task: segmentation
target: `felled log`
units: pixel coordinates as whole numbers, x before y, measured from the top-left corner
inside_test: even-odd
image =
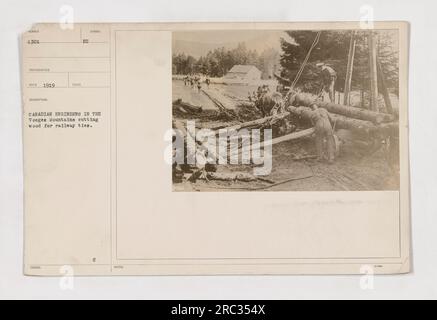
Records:
[[[246,182],[257,181],[258,179],[257,177],[249,173],[240,172],[220,173],[215,172],[211,172],[207,174],[207,178],[210,180],[231,181],[241,181]]]
[[[388,135],[396,137],[400,136],[399,135],[399,123],[397,122],[393,122],[389,123],[384,123],[378,126],[378,131],[384,135]]]
[[[173,110],[176,110],[185,114],[188,114],[188,111],[181,106],[179,105],[173,104]]]
[[[345,116],[349,118],[353,118],[372,122],[378,124],[385,122],[391,122],[395,120],[394,116],[390,114],[382,113],[377,112],[355,107],[347,106],[323,101],[319,99],[314,100],[311,96],[307,95],[308,94],[297,93],[293,105],[296,106],[302,106],[309,107],[314,104],[329,111],[329,112]]]
[[[284,113],[277,114],[273,116],[270,116],[262,118],[247,122],[232,126],[223,128],[222,129],[230,131],[233,130],[239,130],[243,128],[256,127],[258,127],[269,122],[272,124],[284,118],[291,114],[288,112],[282,112]]]
[[[273,145],[275,144],[287,141],[299,139],[305,137],[312,135],[315,131],[315,129],[313,128],[308,128],[310,129],[306,129],[288,134],[280,137],[275,138],[269,141],[265,141],[260,145],[263,146]]]
[[[271,121],[270,124],[273,124],[282,119],[290,115],[290,112],[286,111],[287,112],[280,113],[273,116],[270,116],[262,118],[247,122],[241,123],[227,127],[223,125],[208,128],[214,131],[219,130],[224,130],[228,131],[239,130],[245,128],[258,128],[270,121]],[[219,132],[216,132],[215,135],[218,135]]]
[[[224,100],[223,99],[221,100],[217,99],[217,97],[216,93],[212,94],[211,93],[210,89],[208,92],[204,89],[202,89],[202,92],[216,105],[220,112],[221,118],[225,120],[230,120],[237,119],[238,121],[238,116],[234,113],[232,112],[235,106],[236,105],[231,105],[224,104]],[[219,94],[217,94],[222,98],[224,96]]]
[[[219,108],[231,109],[235,109],[237,105],[237,103],[232,100],[221,93],[217,90],[213,89],[208,89],[204,88],[200,90],[210,99],[216,104],[217,104],[221,107]]]
[[[252,102],[248,100],[238,100],[238,107],[244,107],[249,108],[251,107],[256,108],[253,102]]]
[[[173,121],[175,129],[178,129],[184,136],[185,142],[188,135],[194,140],[196,144],[196,148],[205,154],[205,156],[210,155],[214,159],[215,159],[221,163],[225,163],[226,159],[225,161],[216,151],[211,148],[209,148],[206,146],[200,141],[196,139],[195,135],[192,134],[192,132],[187,131],[182,123],[178,121]]]
[[[194,113],[199,113],[203,110],[201,106],[196,106],[186,102],[182,101],[182,99],[178,99],[173,101],[173,105],[182,107],[184,111],[185,110]]]
[[[310,129],[306,129],[299,131],[295,132],[279,137],[269,140],[261,142],[260,145],[261,150],[263,147],[273,145],[287,141],[295,140],[298,139],[310,136],[315,132],[315,128],[308,128]],[[238,151],[238,156],[241,157],[243,153],[243,146],[240,146],[236,151],[232,152],[231,151],[231,156],[236,156],[236,155]],[[248,156],[250,155],[246,154],[244,155]]]
[[[371,133],[378,129],[375,125],[371,122],[357,119],[348,118],[344,116],[340,115],[332,114],[331,112],[331,117],[334,123],[336,129],[347,129],[366,135]],[[287,109],[294,115],[300,117],[310,122],[314,112],[311,108],[300,106],[302,107],[295,107],[291,106]]]

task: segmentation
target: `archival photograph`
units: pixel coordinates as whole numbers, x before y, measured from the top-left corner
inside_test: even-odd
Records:
[[[191,192],[200,191],[364,191],[399,190],[399,35],[397,30],[359,30],[230,30],[173,32],[172,47],[172,179],[173,191]]]

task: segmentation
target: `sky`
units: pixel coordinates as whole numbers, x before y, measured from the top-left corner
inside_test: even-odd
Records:
[[[223,47],[230,49],[237,47],[238,43],[244,42],[247,48],[251,50],[256,50],[260,53],[266,49],[273,48],[280,51],[280,39],[284,38],[289,41],[292,41],[290,37],[283,31],[267,30],[218,30],[214,31],[202,31],[180,32],[173,32],[173,54],[184,53],[189,54],[197,58],[216,48]]]

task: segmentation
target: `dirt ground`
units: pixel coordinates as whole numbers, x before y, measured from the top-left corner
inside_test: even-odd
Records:
[[[312,137],[298,141],[284,142],[273,146],[273,167],[270,175],[261,177],[272,181],[268,183],[263,181],[249,182],[207,181],[199,180],[194,183],[186,181],[172,185],[175,191],[366,191],[389,190],[399,190],[399,173],[396,169],[389,166],[382,149],[371,155],[367,156],[351,145],[344,145],[339,156],[332,165],[325,162],[319,162],[314,159],[302,160],[292,160],[296,158],[315,154]],[[247,165],[224,165],[218,167],[218,172],[253,172],[253,166]]]
[[[339,154],[334,163],[320,162],[315,159],[309,159],[295,160],[315,155],[314,137],[308,137],[298,140],[288,141],[273,145],[272,150],[273,160],[271,173],[267,176],[263,176],[261,180],[246,182],[237,181],[197,180],[194,184],[186,179],[191,175],[186,173],[182,183],[173,183],[173,191],[208,191],[212,192],[225,191],[364,191],[399,190],[399,176],[398,165],[389,161],[384,146],[375,151],[364,147],[352,139],[344,141]],[[209,107],[201,114],[194,116],[173,114],[174,119],[184,120],[189,119],[196,119],[196,125],[203,128],[219,125],[232,125],[236,122],[224,122],[219,119],[217,111]],[[216,168],[218,173],[242,172],[253,173],[253,165],[220,165]],[[181,92],[193,89],[180,87],[178,83],[173,92],[173,99],[182,98],[186,101],[194,104],[204,98],[197,97],[193,100],[188,100],[190,95]],[[229,86],[226,90],[232,95],[239,91],[242,97],[247,88]]]

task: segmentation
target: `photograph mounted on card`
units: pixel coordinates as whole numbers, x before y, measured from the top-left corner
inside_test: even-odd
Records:
[[[66,265],[76,275],[214,275],[237,274],[359,274],[363,273],[390,274],[410,272],[410,231],[408,133],[408,24],[403,22],[375,22],[372,29],[362,29],[359,22],[279,23],[196,23],[74,24],[73,28],[66,29],[57,24],[37,24],[22,36],[22,74],[25,190],[25,274],[43,276],[62,275]]]

